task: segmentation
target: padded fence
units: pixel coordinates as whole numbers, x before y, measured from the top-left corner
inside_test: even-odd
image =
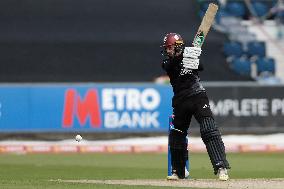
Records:
[[[166,133],[168,130],[168,117],[172,112],[171,104],[172,90],[169,85],[159,85],[148,83],[131,83],[115,84],[111,83],[67,84],[50,84],[0,85],[0,132],[74,132],[78,131],[83,132],[162,132]],[[230,133],[253,133],[284,132],[284,97],[283,99],[284,90],[283,85],[257,85],[253,83],[203,83],[210,99],[210,106],[215,118],[217,124],[223,132]],[[194,120],[189,130],[192,133],[199,133],[199,127]]]

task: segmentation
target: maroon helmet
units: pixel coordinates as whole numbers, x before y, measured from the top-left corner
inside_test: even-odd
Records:
[[[184,42],[181,36],[182,35],[180,35],[176,33],[168,33],[164,38],[161,52],[163,56],[168,56],[170,55],[166,52],[166,48],[172,46],[174,46],[174,57],[176,54],[180,54],[180,52],[182,52],[184,48]]]
[[[165,38],[164,36],[163,45],[161,46],[165,47],[173,45],[183,45],[184,43],[183,39],[182,39],[181,35],[180,35],[176,33],[169,33],[167,34],[166,34]]]

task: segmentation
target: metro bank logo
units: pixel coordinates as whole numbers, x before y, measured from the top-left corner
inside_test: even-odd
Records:
[[[82,127],[84,127],[89,123],[91,128],[115,129],[128,128],[132,129],[155,128],[159,128],[160,124],[158,120],[159,114],[159,108],[161,101],[161,97],[158,91],[154,88],[144,88],[140,89],[136,88],[101,88],[103,89],[89,88],[84,94],[80,93],[74,89],[67,89],[65,93],[65,100],[63,114],[63,128],[71,128],[78,124]]]
[[[100,110],[98,94],[97,90],[93,89],[88,90],[86,94],[84,99],[81,99],[80,95],[73,89],[68,89],[65,94],[65,102],[63,116],[63,127],[65,128],[72,127],[74,122],[74,117],[78,118],[78,120],[81,126],[85,125],[87,121],[88,116],[89,118],[91,127],[95,127],[96,128],[101,126],[101,114]]]

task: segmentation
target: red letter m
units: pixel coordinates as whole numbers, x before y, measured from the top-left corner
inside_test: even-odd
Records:
[[[88,117],[90,118],[90,123],[91,127],[100,127],[101,125],[100,109],[99,104],[99,100],[97,92],[97,90],[92,89],[88,90],[86,94],[84,99],[81,99],[78,93],[73,89],[68,89],[65,94],[65,102],[63,116],[63,127],[67,128],[73,126],[74,117],[75,115],[78,119],[79,123],[81,126],[85,125]]]

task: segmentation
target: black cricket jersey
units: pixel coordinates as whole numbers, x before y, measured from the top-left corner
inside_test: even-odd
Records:
[[[202,86],[200,82],[200,78],[198,72],[203,70],[203,67],[200,63],[197,70],[191,70],[183,67],[182,62],[183,57],[182,54],[180,56],[173,58],[169,58],[163,61],[162,66],[162,68],[166,71],[168,76],[169,76],[171,85],[172,85],[174,95],[172,101],[172,105],[173,107],[180,103],[186,98],[205,91],[204,87]]]

